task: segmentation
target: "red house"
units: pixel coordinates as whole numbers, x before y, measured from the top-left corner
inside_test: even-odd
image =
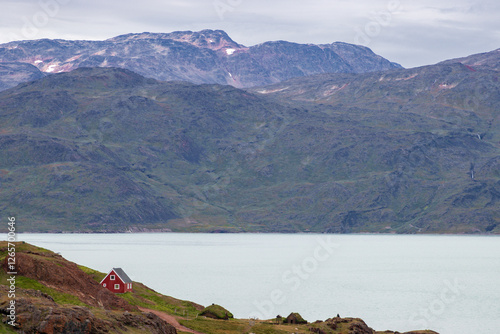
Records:
[[[132,291],[132,281],[124,271],[120,268],[113,268],[103,279],[100,283],[102,286],[115,293],[123,293],[127,292]]]

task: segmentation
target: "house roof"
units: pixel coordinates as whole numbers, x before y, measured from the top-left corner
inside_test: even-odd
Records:
[[[123,270],[122,268],[114,268],[101,280],[100,284],[101,283],[113,272],[125,283],[131,283],[133,282]]]
[[[120,278],[124,283],[132,283],[132,281],[128,276],[123,270],[122,268],[113,268],[113,270]]]

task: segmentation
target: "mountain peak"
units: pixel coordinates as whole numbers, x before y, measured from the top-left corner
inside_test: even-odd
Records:
[[[199,47],[217,50],[225,48],[243,48],[244,46],[233,41],[226,32],[222,30],[216,30],[207,29],[196,32],[190,31],[177,31],[169,33],[155,33],[147,32],[122,35],[106,40],[112,42],[126,42],[136,40],[170,40],[187,43]]]
[[[222,30],[216,30],[206,29],[198,32],[184,31],[175,32],[168,34],[171,38],[175,40],[189,43],[196,46],[201,47],[217,50],[224,48],[241,48],[245,46],[239,44],[232,40],[226,32]]]
[[[227,84],[237,87],[246,87],[266,85],[297,77],[323,73],[359,73],[388,70],[401,67],[375,54],[369,48],[347,44],[330,44],[324,45],[302,44],[283,41],[267,42],[255,46],[247,47],[232,40],[225,31],[208,29],[199,31],[177,31],[169,33],[155,33],[147,32],[122,35],[103,41],[75,41],[53,40],[24,41],[13,44],[0,44],[0,62],[21,62],[30,64],[38,68],[41,72],[50,73],[68,72],[81,67],[110,67],[125,68],[147,77],[165,81],[187,81],[195,83],[212,83]]]

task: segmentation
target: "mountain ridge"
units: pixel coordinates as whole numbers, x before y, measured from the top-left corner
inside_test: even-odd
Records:
[[[454,64],[368,74],[334,74],[297,79],[273,86],[246,91],[229,86],[167,82],[145,78],[128,70],[108,68],[83,68],[67,73],[56,74],[0,93],[0,182],[5,191],[0,194],[1,211],[8,209],[25,216],[25,231],[119,232],[153,230],[185,232],[447,233],[499,233],[500,214],[495,203],[500,199],[500,136],[498,132],[500,93],[497,71],[473,70],[464,65]]]
[[[468,66],[477,67],[487,67],[496,71],[500,71],[500,62],[499,58],[500,52],[500,48],[495,50],[488,52],[481,53],[444,61],[437,64],[444,64],[461,63]]]
[[[2,62],[0,65],[0,91],[8,89],[14,87],[19,83],[28,82],[42,78],[47,75],[42,72],[36,67],[30,64],[18,62]]]
[[[22,62],[29,63],[45,73],[56,73],[70,71],[80,67],[113,67],[129,69],[142,75],[164,81],[169,80],[181,80],[200,84],[207,83],[228,84],[240,88],[274,83],[295,77],[328,72],[356,72],[377,71],[402,67],[377,55],[366,47],[343,43],[324,44],[320,45],[291,43],[283,41],[267,42],[248,47],[235,42],[223,30],[203,30],[198,32],[180,31],[169,33],[143,33],[122,35],[102,41],[76,41],[43,39],[39,40],[12,42],[0,45],[0,62]]]

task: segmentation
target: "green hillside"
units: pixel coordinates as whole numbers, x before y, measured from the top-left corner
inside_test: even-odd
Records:
[[[0,93],[0,201],[1,219],[16,215],[20,231],[54,231],[111,232],[138,231],[236,232],[313,232],[462,233],[500,233],[500,127],[498,113],[500,102],[498,72],[491,70],[472,70],[462,65],[437,65],[425,68],[356,75],[323,75],[294,80],[248,92],[227,86],[154,81],[122,69],[79,69],[72,72],[53,75]]]

